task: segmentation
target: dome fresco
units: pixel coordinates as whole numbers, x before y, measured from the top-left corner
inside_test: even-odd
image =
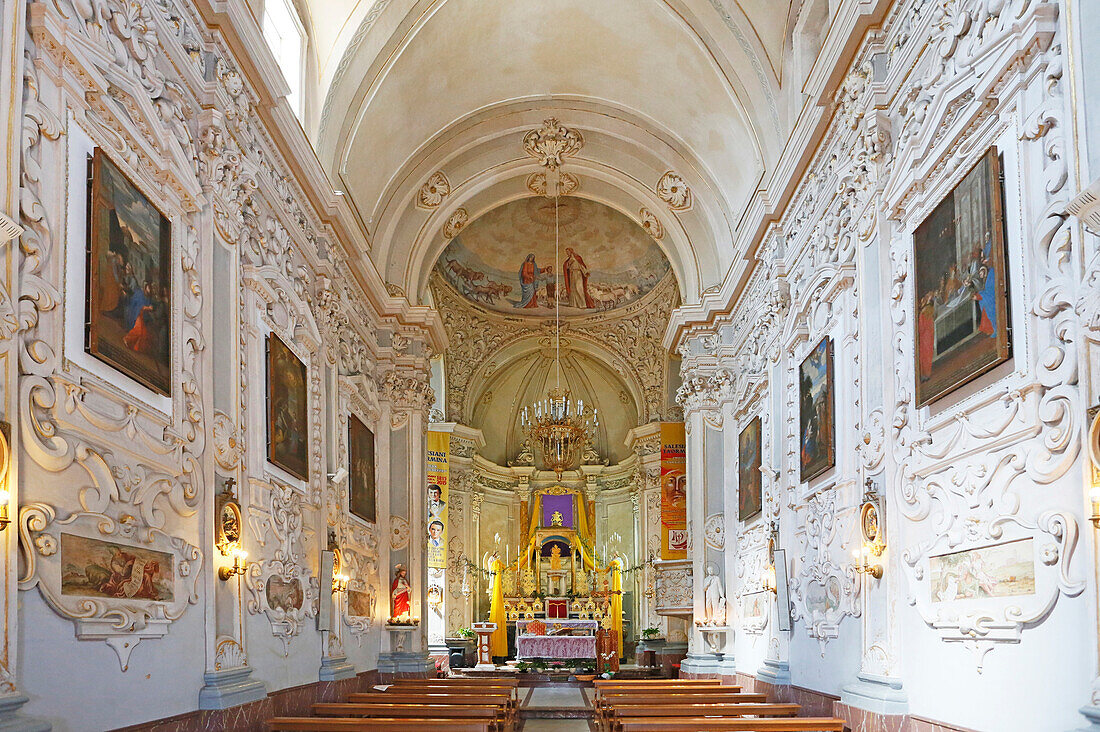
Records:
[[[555,221],[554,200],[533,196],[504,204],[480,216],[447,246],[436,265],[439,272],[465,298],[488,309],[507,314],[544,316],[554,313],[556,289],[562,316],[583,315],[620,308],[639,300],[670,272],[670,264],[652,238],[633,220],[606,205],[584,199],[569,197],[561,198],[558,211],[559,243],[558,267],[555,278]]]

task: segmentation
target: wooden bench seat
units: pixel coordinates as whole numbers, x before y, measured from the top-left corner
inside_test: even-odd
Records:
[[[517,702],[511,691],[467,693],[461,691],[443,692],[438,693],[415,690],[403,691],[390,690],[386,692],[361,693],[352,693],[347,696],[347,702],[355,704],[380,702],[384,703],[428,705],[432,704],[469,705],[493,705],[499,708],[510,724],[516,715]]]
[[[680,690],[635,690],[628,692],[613,691],[607,692],[594,700],[595,718],[598,726],[604,727],[610,708],[626,705],[643,706],[649,707],[707,703],[712,704],[766,703],[766,694],[756,693],[742,693],[738,687],[712,687],[709,692],[701,695],[693,692],[685,694]]]
[[[267,728],[273,732],[408,732],[413,729],[417,732],[491,732],[491,722],[481,720],[463,720],[428,718],[368,718],[296,717],[277,717],[267,721]]]
[[[624,732],[844,732],[845,726],[844,720],[836,718],[816,718],[804,717],[782,718],[697,717],[668,717],[664,718],[648,717],[643,718],[627,717],[617,720],[618,729]]]
[[[426,683],[439,684],[451,684],[462,685],[467,684],[471,685],[508,686],[515,689],[519,684],[519,679],[493,678],[488,678],[484,679],[464,677],[445,677],[443,678],[415,679],[408,678],[402,679],[397,679],[390,683],[391,686],[413,686]]]
[[[672,684],[687,686],[699,685],[703,686],[716,685],[721,685],[721,679],[636,679],[632,680],[614,679],[595,679],[593,682],[594,687],[599,688],[616,686],[631,687],[639,687],[656,686]]]

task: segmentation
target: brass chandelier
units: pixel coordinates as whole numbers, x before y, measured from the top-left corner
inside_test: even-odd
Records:
[[[525,436],[540,452],[544,466],[554,471],[559,481],[563,472],[576,467],[585,453],[587,446],[595,441],[595,433],[599,425],[597,408],[585,406],[583,400],[572,400],[570,390],[561,388],[560,341],[560,307],[558,274],[560,269],[559,254],[559,204],[561,176],[556,166],[551,166],[546,177],[546,196],[554,198],[555,232],[554,299],[555,303],[555,386],[549,390],[545,398],[524,407],[521,417],[521,425]]]

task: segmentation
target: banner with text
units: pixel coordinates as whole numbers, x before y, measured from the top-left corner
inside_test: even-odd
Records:
[[[667,560],[687,558],[688,533],[687,528],[686,471],[686,440],[684,423],[662,423],[661,428],[661,507],[662,541],[661,558]]]
[[[427,475],[427,565],[431,568],[446,569],[446,548],[448,487],[449,475],[449,433],[429,431],[427,435]]]

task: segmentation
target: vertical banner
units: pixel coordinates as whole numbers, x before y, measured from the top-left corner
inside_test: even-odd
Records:
[[[449,433],[431,431],[427,433],[427,519],[427,567],[445,569],[447,560],[446,551],[447,510],[449,470]]]
[[[661,508],[662,542],[661,558],[666,560],[683,559],[687,557],[688,534],[687,528],[686,473],[686,440],[684,423],[661,423]]]

